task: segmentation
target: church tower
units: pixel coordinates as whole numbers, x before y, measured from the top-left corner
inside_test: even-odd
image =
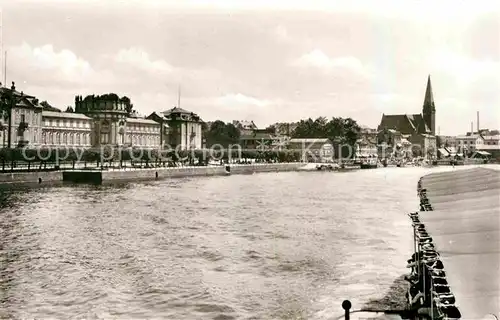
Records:
[[[431,84],[430,76],[429,74],[424,100],[422,114],[424,120],[426,124],[430,130],[432,135],[436,135],[435,126],[435,113],[436,113],[434,100],[433,97],[432,87]]]

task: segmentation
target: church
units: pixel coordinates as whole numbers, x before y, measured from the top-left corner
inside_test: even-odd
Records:
[[[383,142],[387,143],[392,147],[400,142],[396,139],[390,136],[395,136],[408,141],[412,144],[413,157],[418,154],[427,158],[435,158],[436,154],[436,112],[430,76],[429,75],[421,114],[405,114],[387,115],[383,114],[381,121],[378,127],[379,136],[379,144]],[[415,146],[419,146],[419,151],[415,150]]]

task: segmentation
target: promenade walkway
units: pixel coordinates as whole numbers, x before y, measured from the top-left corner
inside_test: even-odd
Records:
[[[500,171],[482,168],[475,168],[468,170],[462,170],[430,174],[422,178],[422,188],[426,189],[428,199],[434,210],[419,212],[420,219],[432,239],[443,263],[449,285],[456,298],[456,305],[459,309],[463,319],[494,319],[493,314],[500,319]]]

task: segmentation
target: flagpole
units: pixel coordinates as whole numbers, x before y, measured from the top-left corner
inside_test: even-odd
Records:
[[[180,102],[181,92],[181,88],[179,84],[178,91],[178,102],[177,107],[180,108]]]
[[[5,88],[7,85],[6,82],[7,82],[6,78],[7,80],[7,51],[5,51],[4,56],[4,84]]]

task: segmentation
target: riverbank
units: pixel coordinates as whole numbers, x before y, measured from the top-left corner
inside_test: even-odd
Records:
[[[4,173],[0,175],[0,185],[35,184],[44,184],[62,182],[69,182],[76,183],[80,182],[95,183],[99,184],[108,181],[148,180],[203,176],[221,176],[233,174],[249,174],[267,172],[277,172],[296,171],[305,164],[297,162],[295,163],[249,164],[233,164],[229,166],[201,166],[166,168],[128,169],[102,170],[65,170],[45,172]]]
[[[410,215],[413,221],[415,236],[415,252],[409,265],[413,270],[412,275],[408,277],[412,284],[409,291],[413,307],[435,315],[442,314],[454,314],[453,318],[474,319],[481,319],[489,315],[500,316],[500,292],[498,284],[500,280],[500,172],[494,169],[480,168],[430,174],[420,179],[418,187],[421,200],[421,211]]]

